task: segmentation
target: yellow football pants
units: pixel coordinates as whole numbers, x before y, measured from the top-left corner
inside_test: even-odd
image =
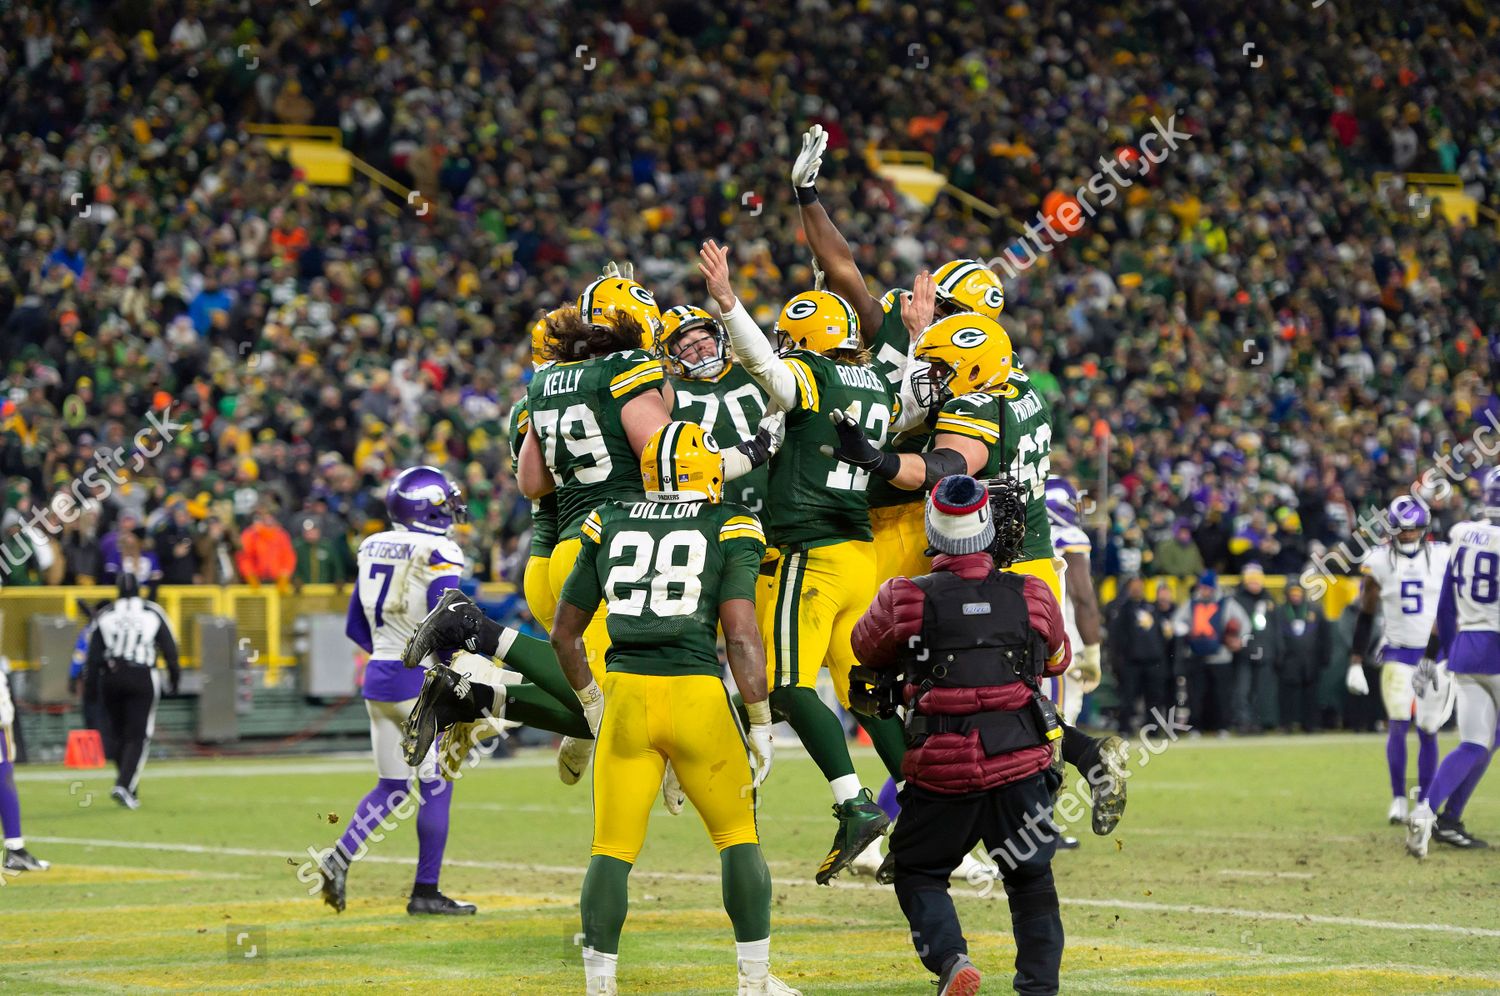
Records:
[[[670,761],[686,795],[698,812],[717,850],[758,841],[753,781],[746,743],[722,681],[714,676],[689,674],[664,676],[609,672],[604,678],[605,709],[596,744],[593,774],[594,826],[592,852],[634,864],[644,842],[650,815],[661,786],[665,765]]]
[[[766,647],[769,687],[797,686],[815,688],[819,667],[827,665],[839,702],[848,708],[849,671],[856,663],[850,640],[853,626],[872,603],[878,587],[875,569],[875,548],[872,542],[850,541],[797,552],[783,551],[772,576],[761,576],[757,600],[758,620]]]
[[[533,556],[528,559],[524,573],[522,590],[528,609],[544,630],[550,632],[557,611],[557,600],[552,588],[550,578],[550,558]]]
[[[588,665],[596,681],[602,682],[605,670],[605,655],[610,645],[610,638],[608,633],[605,603],[601,602],[591,622],[585,630],[583,638]],[[564,585],[581,551],[581,539],[575,537],[561,541],[554,548],[548,562],[548,573],[553,605],[553,618]],[[549,619],[548,630],[550,635],[551,627]]]
[[[877,582],[883,582],[897,576],[917,577],[931,572],[931,559],[926,552],[928,545],[925,529],[925,501],[919,499],[902,505],[870,509],[870,518],[874,536]]]
[[[1061,609],[1063,596],[1061,577],[1059,570],[1060,558],[1040,558],[1018,562],[1005,569],[1007,572],[1038,577],[1049,586]]]

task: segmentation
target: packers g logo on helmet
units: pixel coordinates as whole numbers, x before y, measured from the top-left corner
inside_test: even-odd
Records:
[[[565,311],[567,307],[560,307],[551,310],[538,318],[531,327],[530,332],[532,361],[534,369],[540,370],[551,365],[554,361],[547,358],[545,342],[548,322],[554,320]]]
[[[914,374],[912,380],[913,394],[920,405],[926,408],[938,407],[951,397],[978,391],[997,391],[1007,383],[1013,369],[1013,352],[1009,336],[999,322],[976,313],[964,312],[940,319],[924,330],[913,350],[914,358],[928,363],[927,370]]]
[[[670,373],[678,377],[695,380],[714,380],[721,376],[729,366],[729,351],[727,334],[721,323],[705,310],[693,306],[679,305],[663,313],[663,329],[658,339],[658,355]],[[713,350],[694,361],[683,360],[679,354],[683,340],[696,329],[708,336]]]
[[[642,482],[647,499],[655,502],[722,501],[724,482],[723,459],[718,445],[711,435],[696,423],[673,421],[656,431],[647,442],[641,453]]]
[[[779,351],[784,353],[794,349],[805,349],[822,354],[827,354],[839,349],[859,349],[862,345],[857,314],[843,298],[830,292],[815,290],[795,295],[784,307],[774,327]]]
[[[585,322],[597,325],[607,324],[613,315],[621,313],[630,315],[642,328],[644,333],[641,348],[652,351],[662,330],[662,315],[651,293],[636,281],[619,277],[602,277],[590,283],[578,299],[578,307]]]
[[[973,312],[998,320],[1005,303],[1003,286],[998,276],[981,262],[970,259],[959,259],[943,264],[934,275],[939,317],[966,311]]]

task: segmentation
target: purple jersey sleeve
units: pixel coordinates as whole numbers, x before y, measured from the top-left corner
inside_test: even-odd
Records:
[[[346,635],[367,653],[373,653],[372,636],[367,618],[360,598],[358,585],[355,585],[351,594],[346,623]]]
[[[429,613],[436,605],[445,590],[458,587],[461,573],[463,567],[461,553],[456,561],[439,546],[430,553],[428,564],[429,568],[438,573],[437,577],[429,583],[427,590],[427,605]],[[450,543],[449,547],[456,552],[457,548]]]
[[[1464,551],[1460,549],[1457,557],[1450,556],[1440,586],[1440,595],[1434,625],[1438,636],[1439,648],[1438,659],[1443,659],[1448,656],[1456,630],[1456,604],[1454,574],[1455,564]]]
[[[459,577],[455,574],[440,576],[430,583],[427,590],[427,604],[429,612],[434,608],[444,592],[449,589],[459,587]]]

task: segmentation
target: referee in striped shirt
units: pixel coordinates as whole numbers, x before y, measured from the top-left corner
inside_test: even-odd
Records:
[[[118,597],[97,612],[88,649],[88,668],[100,677],[101,696],[109,719],[118,776],[111,797],[128,809],[140,808],[135,792],[146,761],[161,689],[156,666],[158,655],[165,661],[168,673],[168,694],[177,694],[180,674],[177,646],[168,620],[161,606],[140,596],[138,577],[123,571],[118,580]]]

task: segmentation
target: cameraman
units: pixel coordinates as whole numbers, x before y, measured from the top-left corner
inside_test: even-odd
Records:
[[[931,575],[887,580],[852,632],[853,648],[862,665],[851,674],[851,701],[856,708],[893,713],[898,700],[905,707],[908,747],[903,765],[902,813],[890,840],[895,889],[923,964],[938,977],[939,995],[977,991],[979,972],[972,963],[948,889],[950,873],[980,840],[998,860],[1008,896],[1016,945],[1014,986],[1022,994],[1057,993],[1064,932],[1050,864],[1059,836],[1051,821],[1052,801],[1060,780],[1053,767],[1053,742],[1062,735],[1059,720],[1039,688],[1039,678],[1064,673],[1072,659],[1059,606],[1047,585],[1038,578],[997,572],[990,550],[1005,564],[1025,531],[1025,505],[1011,481],[999,481],[994,511],[986,488],[971,477],[953,474],[939,481],[927,503],[926,534],[934,553]]]

